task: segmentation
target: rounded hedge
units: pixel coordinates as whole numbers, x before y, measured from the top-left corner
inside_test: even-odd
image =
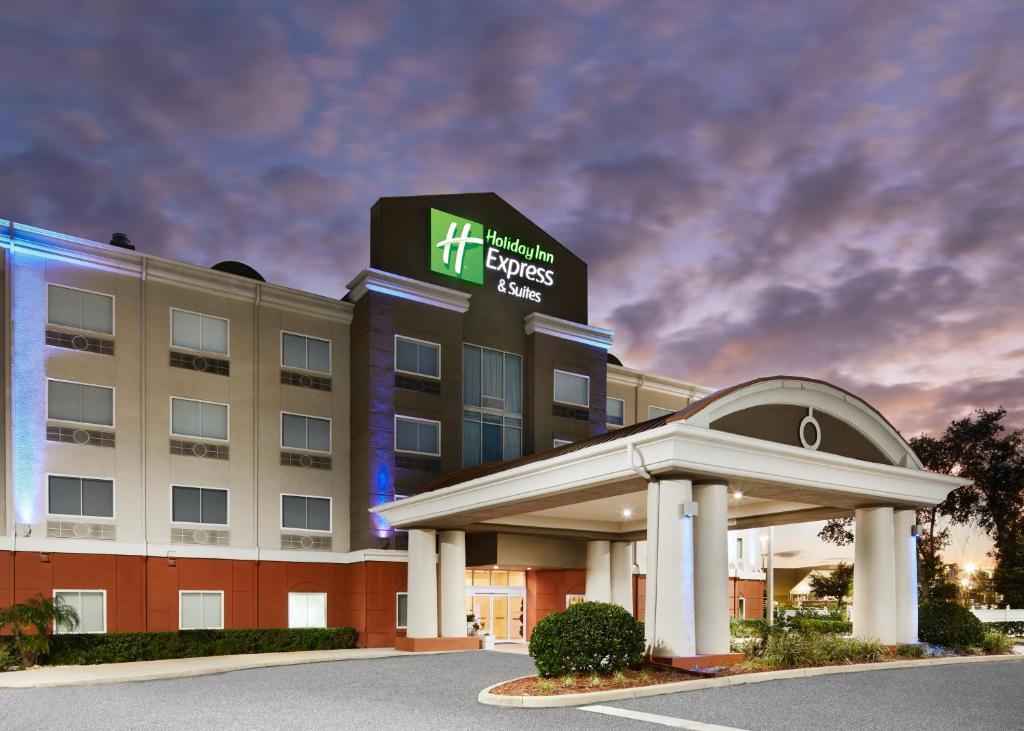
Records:
[[[619,605],[600,602],[583,602],[544,617],[532,631],[528,652],[534,660],[539,674],[544,678],[576,673],[595,673],[608,674],[641,664],[645,651],[645,626]]]
[[[922,604],[919,609],[919,636],[922,641],[950,649],[957,649],[980,646],[984,640],[985,632],[984,624],[967,608],[952,602],[940,601],[929,601]]]

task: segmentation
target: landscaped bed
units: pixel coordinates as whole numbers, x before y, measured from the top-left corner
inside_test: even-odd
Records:
[[[909,644],[886,646],[877,641],[838,635],[849,628],[841,620],[829,620],[821,629],[809,620],[788,626],[770,626],[765,622],[743,624],[742,650],[746,659],[734,665],[683,670],[644,659],[643,625],[619,606],[587,601],[546,617],[535,627],[529,649],[539,675],[515,679],[488,689],[490,696],[567,696],[605,691],[618,691],[705,679],[809,668],[835,668],[902,661],[900,665],[939,658],[1011,654],[1014,641],[1000,632],[987,631],[967,609],[946,602],[927,603],[920,608],[921,637],[932,644]]]

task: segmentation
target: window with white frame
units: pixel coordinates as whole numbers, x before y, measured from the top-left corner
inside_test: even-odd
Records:
[[[440,456],[440,422],[431,420],[396,415],[395,423],[394,449],[398,451],[435,456]]]
[[[288,628],[327,628],[327,593],[309,593],[289,592],[288,597]]]
[[[648,407],[648,418],[651,419],[669,415],[675,413],[676,409],[667,408],[651,405]]]
[[[588,376],[559,370],[554,370],[554,398],[556,402],[583,407],[589,407],[589,386],[590,380]]]
[[[179,591],[179,629],[184,630],[207,629],[224,629],[223,612],[224,596],[223,591]]]
[[[54,601],[62,603],[74,609],[79,619],[78,625],[74,627],[63,624],[57,624],[54,628],[55,634],[84,633],[106,633],[106,592],[102,590],[70,590],[58,589],[53,591]]]
[[[53,515],[114,518],[113,480],[57,475],[48,475],[48,514]]]
[[[606,414],[606,423],[612,425],[620,426],[624,425],[624,409],[625,403],[623,399],[607,397]]]
[[[173,485],[172,490],[172,522],[183,523],[228,525],[228,489]]]
[[[207,439],[228,440],[229,430],[229,410],[226,404],[171,397],[171,433],[176,436],[187,436]]]
[[[331,452],[331,420],[327,418],[322,418],[286,412],[282,412],[282,447],[322,452]]]
[[[282,366],[327,374],[331,374],[331,344],[328,340],[282,331]]]
[[[553,441],[553,448],[558,448],[572,443],[572,440],[561,439],[555,438]]]
[[[114,298],[111,296],[58,285],[50,284],[48,288],[47,317],[48,324],[69,327],[112,335],[114,331]]]
[[[744,557],[744,542],[742,537],[736,537],[736,557],[737,561],[742,561]]]
[[[229,355],[229,321],[223,318],[175,309],[171,309],[172,327],[172,346],[195,351]]]
[[[283,494],[281,508],[281,528],[327,532],[331,532],[331,512],[332,502],[330,498]]]
[[[739,597],[738,599],[737,618],[741,619],[745,619],[745,609],[746,599],[743,597]]]
[[[48,383],[47,400],[47,418],[49,419],[113,427],[114,423],[114,388],[50,379]]]
[[[395,340],[395,358],[394,369],[398,371],[436,379],[440,377],[440,345],[432,342],[396,335]]]
[[[396,595],[396,629],[407,629],[408,605],[408,594],[405,592],[398,592]]]

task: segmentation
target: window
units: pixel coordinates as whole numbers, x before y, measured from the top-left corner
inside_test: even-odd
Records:
[[[114,298],[107,295],[51,284],[48,288],[47,324],[70,327],[113,335],[114,329]]]
[[[464,405],[516,414],[522,414],[522,358],[518,355],[471,345],[463,345],[463,401]]]
[[[558,448],[572,443],[572,440],[558,439],[557,438],[553,440],[553,448]]]
[[[394,446],[396,451],[408,452],[436,456],[440,456],[440,422],[403,416],[395,416],[395,429]]]
[[[224,404],[171,397],[171,434],[178,436],[189,436],[207,439],[228,440],[228,406]]]
[[[331,420],[329,419],[282,412],[282,447],[324,452],[331,452]]]
[[[205,488],[174,485],[172,489],[172,522],[185,523],[228,525],[228,490],[217,488]]]
[[[676,409],[665,408],[651,405],[648,409],[648,418],[651,419],[669,415],[675,413]]]
[[[554,370],[554,401],[584,407],[589,407],[589,377],[558,370]]]
[[[282,331],[282,366],[312,371],[327,374],[331,374],[331,341]]]
[[[744,557],[743,552],[743,537],[737,537],[736,542],[736,558],[738,561],[742,561]]]
[[[407,629],[408,604],[408,594],[405,592],[400,592],[396,594],[396,629]]]
[[[566,594],[566,608],[575,604],[583,603],[586,599],[584,594]]]
[[[432,378],[440,378],[440,346],[437,344],[395,335],[395,370]]]
[[[114,392],[113,388],[50,379],[48,382],[47,415],[49,419],[99,425],[112,427],[114,423]]]
[[[487,462],[515,459],[522,456],[522,356],[467,344],[463,346],[463,466],[471,466]]]
[[[606,423],[612,425],[620,426],[624,425],[624,400],[608,396],[606,410]]]
[[[106,590],[54,590],[53,594],[55,602],[61,602],[73,608],[78,614],[79,622],[76,628],[61,624],[55,626],[53,631],[57,634],[82,633],[106,633]]]
[[[229,323],[227,319],[184,311],[172,308],[172,346],[198,351],[227,355],[229,351]]]
[[[327,593],[305,593],[289,592],[288,597],[289,628],[327,628]]]
[[[331,532],[331,499],[327,498],[295,495],[283,494],[281,511],[282,517],[281,528],[327,532]]]
[[[48,514],[53,515],[80,516],[110,518],[114,517],[113,480],[52,475],[48,478]]]
[[[744,597],[740,597],[738,600],[738,604],[737,615],[739,619],[745,619],[745,603],[746,601]]]
[[[183,630],[204,629],[223,629],[223,591],[179,591],[179,629]]]

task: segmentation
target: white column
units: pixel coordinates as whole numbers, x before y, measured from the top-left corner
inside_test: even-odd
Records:
[[[632,569],[632,543],[616,541],[611,543],[611,602],[619,605],[631,613],[633,612]]]
[[[853,635],[863,639],[876,639],[886,644],[892,644],[898,642],[895,595],[895,561],[893,511],[892,507],[857,508],[855,515],[855,539],[853,615]]]
[[[611,552],[610,541],[597,541],[588,541],[587,548],[585,597],[587,601],[611,602]]]
[[[436,638],[438,634],[438,611],[436,552],[436,531],[431,529],[409,529],[408,534],[408,611],[406,636],[412,638]]]
[[[693,487],[693,496],[698,508],[698,514],[693,518],[694,544],[694,605],[696,654],[724,654],[729,652],[730,633],[729,628],[728,543],[728,490],[726,484],[701,484]]]
[[[902,643],[918,643],[918,618],[917,539],[912,533],[916,520],[916,511],[912,509],[896,509],[894,513],[895,583],[895,595],[896,615],[898,623],[898,641]]]
[[[693,519],[686,508],[692,505],[691,483],[686,480],[665,480],[651,483],[648,489],[647,591],[645,611],[645,621],[648,646],[651,653],[658,657],[691,656],[695,655],[693,576]]]
[[[461,531],[442,531],[440,537],[439,572],[440,576],[439,593],[441,637],[466,637],[466,582],[465,533]]]

